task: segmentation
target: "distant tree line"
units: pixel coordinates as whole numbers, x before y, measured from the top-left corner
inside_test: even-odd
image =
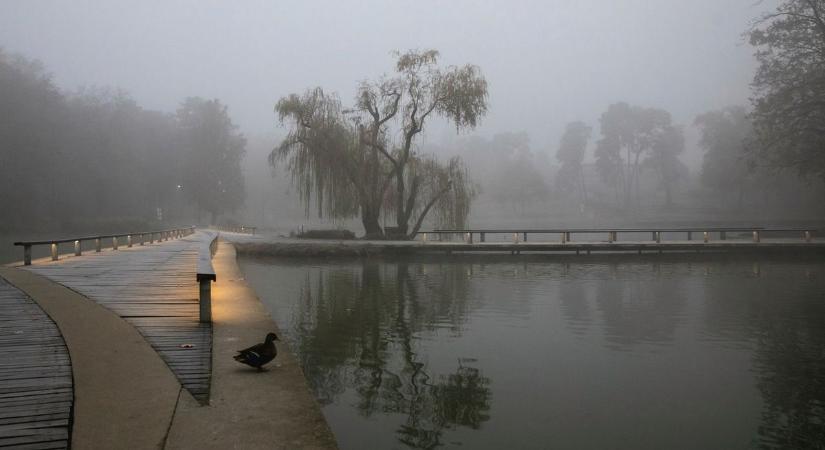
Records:
[[[245,140],[231,121],[226,107],[217,100],[185,99],[175,115],[143,109],[124,92],[102,89],[86,89],[73,93],[61,93],[41,63],[0,51],[0,153],[0,231],[47,231],[54,230],[86,232],[178,223],[190,223],[203,212],[209,213],[211,221],[222,213],[240,207],[244,198],[244,185],[240,165],[245,149]]]
[[[722,198],[733,198],[736,206],[741,208],[749,191],[757,192],[764,197],[784,190],[785,197],[793,191],[799,196],[821,189],[825,180],[825,0],[785,0],[773,11],[757,19],[748,33],[759,65],[754,77],[752,107],[733,106],[700,114],[694,121],[700,132],[699,146],[705,151],[700,174],[701,185]],[[613,191],[616,204],[626,208],[640,206],[640,181],[644,169],[653,169],[667,206],[672,206],[674,185],[688,178],[688,171],[678,157],[686,148],[682,128],[671,123],[670,113],[660,109],[638,107],[621,102],[609,106],[599,119],[601,138],[597,141],[594,153],[596,168],[602,183]],[[556,156],[561,165],[556,176],[556,187],[564,194],[574,193],[582,204],[588,203],[586,179],[583,168],[591,127],[578,121],[568,124],[560,142]]]
[[[607,189],[615,206],[633,211],[643,206],[641,180],[647,176],[650,193],[664,197],[663,207],[673,207],[676,186],[681,183],[684,190],[689,188],[692,179],[686,165],[679,159],[685,150],[685,139],[682,127],[671,123],[670,113],[660,109],[639,107],[620,102],[609,106],[600,119],[600,138],[595,143],[592,155],[600,186],[589,185],[584,169],[591,129],[586,123],[579,121],[569,123],[561,137],[556,156],[560,166],[554,177],[558,195],[574,198],[582,205],[589,204],[588,191],[597,191],[599,187]],[[760,134],[759,110],[748,111],[745,106],[731,106],[699,114],[692,123],[700,131],[698,144],[703,153],[702,165],[696,177],[701,188],[712,194],[715,205],[741,210],[749,197],[805,197],[821,189],[824,178],[816,175],[818,161],[811,154],[809,164],[802,164],[803,159],[791,159],[792,147],[765,147],[766,134]]]

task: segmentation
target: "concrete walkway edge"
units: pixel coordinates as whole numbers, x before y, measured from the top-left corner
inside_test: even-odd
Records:
[[[167,449],[337,449],[335,439],[318,405],[309,389],[300,364],[282,341],[278,343],[279,354],[274,362],[269,364],[267,371],[261,372],[238,363],[232,359],[237,350],[262,341],[269,331],[278,332],[277,326],[256,294],[246,283],[236,261],[235,248],[221,239],[212,262],[218,278],[212,288],[213,354],[211,397],[209,406],[200,406],[192,399],[182,398],[178,405],[167,442]]]

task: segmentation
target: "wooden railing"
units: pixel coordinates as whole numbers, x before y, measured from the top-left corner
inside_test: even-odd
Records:
[[[102,248],[102,240],[107,239],[111,239],[112,249],[117,250],[120,244],[119,239],[125,238],[126,247],[132,247],[135,242],[139,245],[144,245],[146,239],[151,244],[157,240],[158,242],[183,237],[194,233],[195,227],[188,227],[184,228],[176,228],[164,230],[117,234],[103,235],[61,239],[34,241],[27,241],[15,242],[14,245],[23,247],[24,255],[24,265],[31,265],[32,261],[32,247],[39,245],[50,245],[51,257],[53,261],[59,260],[59,250],[58,245],[64,243],[74,243],[74,255],[78,256],[82,255],[82,242],[94,241],[95,245],[95,252],[100,252]]]
[[[256,233],[257,227],[241,226],[213,226],[214,229],[221,231],[239,233],[243,233],[255,235]]]
[[[619,242],[619,233],[650,233],[652,241],[658,243],[662,242],[662,233],[685,233],[687,240],[693,240],[694,233],[700,233],[704,242],[710,242],[712,233],[719,233],[719,240],[727,240],[727,233],[748,233],[755,243],[761,242],[764,233],[773,232],[799,232],[804,242],[811,242],[813,235],[818,231],[814,228],[775,228],[753,227],[702,227],[680,228],[666,228],[601,228],[585,229],[581,228],[559,229],[440,229],[417,232],[425,242],[431,234],[440,237],[445,235],[449,236],[458,235],[463,236],[465,242],[472,244],[474,235],[478,235],[481,242],[485,242],[487,234],[501,234],[512,235],[513,242],[527,241],[529,234],[559,234],[561,243],[572,242],[572,234],[606,234],[608,243]]]
[[[211,261],[213,256],[217,249],[217,234],[212,239],[206,240],[199,250],[196,276],[196,280],[199,284],[199,318],[200,322],[207,323],[211,323],[211,283],[216,281],[216,274]]]

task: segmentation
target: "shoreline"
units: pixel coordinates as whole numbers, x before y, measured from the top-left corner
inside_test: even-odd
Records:
[[[718,241],[705,243],[701,241],[635,242],[608,243],[604,242],[521,242],[517,243],[499,242],[478,243],[403,241],[276,241],[263,239],[231,239],[239,255],[255,257],[324,258],[372,258],[423,257],[439,258],[450,257],[478,258],[486,260],[517,257],[552,259],[608,257],[649,256],[692,259],[697,255],[713,256],[756,255],[807,257],[825,257],[825,240],[817,240],[809,243],[792,240],[763,241],[759,243],[741,240]]]
[[[238,349],[260,341],[270,331],[281,334],[276,322],[253,288],[249,286],[237,262],[235,243],[219,238],[217,251],[213,258],[217,279],[212,288],[213,335],[211,389],[209,405],[201,406],[188,397],[182,396],[178,404],[170,427],[166,449],[215,448],[337,449],[337,442],[309,385],[298,360],[285,341],[278,344],[278,356],[262,373],[237,363],[232,357]]]

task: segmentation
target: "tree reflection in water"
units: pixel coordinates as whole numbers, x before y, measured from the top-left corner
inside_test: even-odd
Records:
[[[756,364],[759,368],[758,383],[765,405],[762,415],[762,423],[758,429],[762,448],[803,449],[825,449],[825,341],[820,323],[813,328],[805,326],[793,328],[778,324],[773,324],[764,328],[756,353]]]
[[[510,441],[520,448],[550,442],[571,448],[610,448],[622,438],[628,447],[689,448],[824,448],[825,434],[825,268],[820,262],[703,259],[664,261],[659,256],[654,260],[613,258],[586,264],[509,262],[496,264],[370,261],[296,266],[291,260],[274,271],[264,266],[256,271],[270,282],[272,295],[290,294],[277,315],[294,321],[287,326],[290,345],[299,358],[318,400],[327,404],[341,442],[359,449],[379,441],[378,447],[432,448],[451,445],[501,449]],[[496,418],[491,419],[492,388],[499,389]],[[291,279],[281,284],[272,273]],[[495,387],[479,368],[497,380]]]
[[[811,276],[811,267],[804,264],[784,265],[762,262],[760,270],[751,270],[749,283],[731,284],[722,278],[709,280],[706,285],[706,299],[707,305],[705,321],[711,333],[728,338],[737,335],[746,337],[752,344],[754,359],[753,369],[763,401],[763,406],[757,441],[760,448],[783,449],[825,449],[825,322],[825,307],[821,287],[822,282]],[[737,268],[720,264],[715,271],[729,274]],[[824,274],[820,265],[815,271],[820,277]]]
[[[393,264],[365,261],[361,267],[345,266],[326,268],[317,272],[317,279],[307,275],[300,293],[294,346],[313,390],[322,404],[334,402],[348,387],[357,393],[357,409],[366,417],[376,414],[397,414],[404,418],[396,433],[397,439],[408,447],[429,449],[441,446],[443,431],[459,427],[478,428],[490,417],[491,397],[490,380],[474,367],[472,359],[459,359],[455,372],[434,377],[429,374],[425,356],[417,350],[418,334],[440,324],[459,335],[470,305],[468,301],[469,279],[463,270],[436,271],[411,277],[408,263]],[[417,270],[424,270],[422,265],[416,265]]]
[[[758,448],[781,449],[825,449],[825,325],[822,320],[825,316],[821,284],[811,273],[823,274],[822,267],[784,261],[779,263],[745,261],[723,262],[706,261],[695,264],[666,265],[667,274],[657,263],[647,272],[641,264],[606,263],[610,276],[602,276],[596,286],[595,309],[590,307],[587,294],[592,284],[575,277],[559,286],[561,311],[572,333],[583,334],[596,319],[596,311],[602,312],[599,327],[604,333],[605,343],[609,348],[620,351],[641,343],[671,343],[677,329],[684,322],[688,291],[684,286],[687,280],[704,280],[702,324],[717,343],[747,350],[753,354],[753,373],[763,402],[761,419],[751,443]],[[678,269],[686,272],[674,276],[670,271]]]

